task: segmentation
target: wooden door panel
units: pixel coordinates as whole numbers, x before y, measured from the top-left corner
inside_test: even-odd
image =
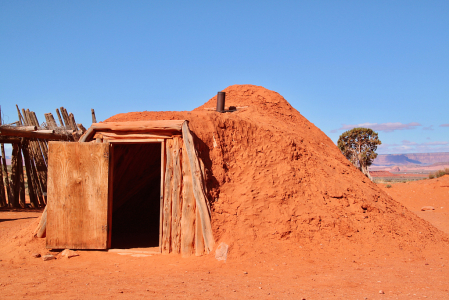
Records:
[[[85,143],[49,142],[47,225],[47,248],[58,249],[106,249],[108,245],[108,185],[109,163],[109,143]]]

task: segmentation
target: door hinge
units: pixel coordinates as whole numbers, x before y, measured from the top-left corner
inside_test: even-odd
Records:
[[[104,152],[104,158],[108,159],[109,157],[109,152]]]

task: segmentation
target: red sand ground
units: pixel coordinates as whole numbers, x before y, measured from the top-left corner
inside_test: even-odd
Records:
[[[216,107],[216,97],[192,112],[141,112],[122,114],[111,117],[108,121],[163,119],[187,119],[196,137],[196,144],[206,167],[208,193],[212,208],[212,224],[217,244],[224,242],[230,246],[228,260],[224,262],[216,261],[213,255],[183,259],[179,255],[134,257],[96,251],[80,251],[81,257],[44,262],[30,255],[35,252],[45,253],[43,240],[32,239],[31,234],[38,220],[19,219],[26,216],[39,216],[30,212],[19,213],[1,212],[1,217],[19,220],[0,222],[0,233],[2,238],[0,283],[3,298],[127,298],[160,297],[197,299],[202,298],[324,299],[328,298],[371,299],[424,298],[448,299],[449,251],[448,235],[391,198],[383,189],[368,180],[347,161],[328,137],[288,104],[279,94],[256,86],[228,86],[226,104],[245,108],[233,113],[220,114],[206,109]],[[396,201],[402,202],[400,192]]]

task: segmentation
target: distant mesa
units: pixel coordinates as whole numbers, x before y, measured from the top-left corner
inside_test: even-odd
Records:
[[[397,166],[394,167],[390,170],[393,172],[399,172],[402,170]]]
[[[440,152],[438,153],[422,153],[400,154],[381,154],[377,156],[373,163],[373,166],[389,166],[420,165],[432,165],[430,164],[449,162],[449,152]]]

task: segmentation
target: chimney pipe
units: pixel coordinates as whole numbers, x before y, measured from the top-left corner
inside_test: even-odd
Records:
[[[216,111],[219,112],[224,112],[225,104],[225,99],[226,93],[224,92],[218,92],[217,95],[217,106]]]

